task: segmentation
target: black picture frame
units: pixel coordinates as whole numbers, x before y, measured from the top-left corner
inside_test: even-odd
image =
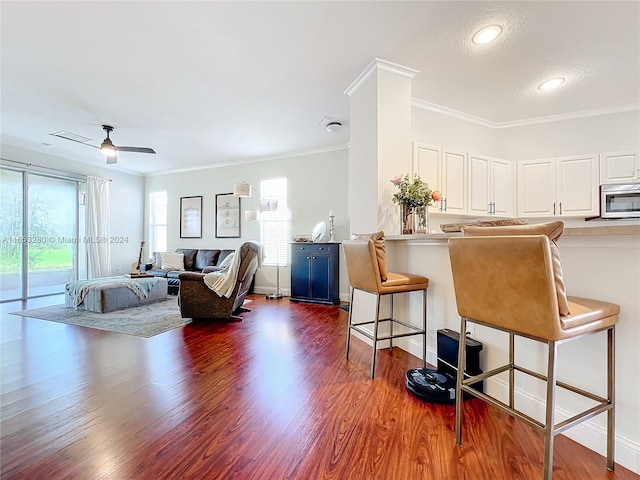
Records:
[[[222,194],[216,194],[216,205],[215,238],[240,238],[241,234],[241,223],[240,219],[241,205],[241,197],[236,196],[231,193],[226,193]]]
[[[180,238],[202,238],[202,196],[180,197]]]

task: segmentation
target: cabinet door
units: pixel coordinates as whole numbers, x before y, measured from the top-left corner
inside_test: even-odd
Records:
[[[485,156],[469,153],[468,156],[468,198],[467,213],[471,215],[486,215],[491,214],[490,203],[492,202],[490,194],[490,166],[491,162],[490,158]]]
[[[314,300],[323,301],[332,301],[330,287],[330,255],[311,255],[311,266],[310,282],[311,288],[311,296]]]
[[[311,268],[311,257],[305,252],[296,252],[294,251],[292,256],[291,273],[291,297],[302,298],[311,298],[311,286],[310,282]]]
[[[421,179],[428,183],[429,187],[433,190],[441,190],[441,149],[437,147],[414,142],[413,147],[413,174],[419,175]]]
[[[451,214],[466,214],[466,175],[467,167],[466,154],[448,150],[443,151],[443,167],[442,171],[443,177],[442,186],[442,190],[444,202],[444,212]]]
[[[529,160],[517,162],[517,181],[518,185],[517,194],[517,206],[518,216],[527,217],[547,217],[555,215],[554,211],[556,207],[556,172],[554,159],[543,159],[539,160]]]
[[[515,173],[514,164],[506,160],[495,158],[491,158],[490,189],[490,198],[493,203],[493,214],[499,216],[513,217],[515,210]]]
[[[558,215],[567,216],[578,216],[582,217],[598,215],[599,209],[597,155],[585,155],[581,156],[560,157],[556,159],[557,171],[557,189]]]
[[[618,152],[616,153],[610,153],[600,154],[599,163],[599,179],[601,184],[614,183],[622,183],[635,182],[640,180],[640,169],[639,156],[637,152]]]

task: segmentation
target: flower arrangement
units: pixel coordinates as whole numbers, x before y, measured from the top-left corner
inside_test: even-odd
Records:
[[[441,199],[441,194],[439,191],[430,189],[428,184],[421,179],[419,175],[415,174],[411,180],[409,174],[405,174],[404,176],[400,175],[393,178],[391,182],[397,187],[399,191],[393,195],[393,201],[398,204],[407,206],[411,208],[430,206],[433,201],[437,201]]]

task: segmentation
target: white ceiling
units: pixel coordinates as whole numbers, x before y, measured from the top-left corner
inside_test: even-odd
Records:
[[[349,142],[349,99],[343,92],[376,56],[421,71],[413,80],[413,98],[477,117],[496,127],[528,119],[594,110],[603,111],[634,108],[640,104],[640,2],[580,1],[522,2],[178,2],[1,2],[1,141],[7,144],[102,166],[106,163],[99,150],[48,135],[61,130],[88,137],[97,146],[103,139],[102,123],[116,127],[111,137],[116,145],[153,147],[158,155],[119,153],[118,170],[147,173],[204,165],[225,164],[293,153],[342,147]],[[495,22],[503,26],[505,33],[494,43],[478,48],[469,41],[476,29]],[[554,92],[540,93],[535,87],[550,76],[567,76],[565,85]],[[341,122],[346,126],[340,134],[329,134],[319,122],[326,116]]]

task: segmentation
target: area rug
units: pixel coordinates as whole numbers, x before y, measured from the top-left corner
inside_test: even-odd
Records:
[[[122,310],[106,313],[95,313],[67,308],[62,304],[14,312],[12,314],[102,330],[148,338],[192,322],[189,318],[181,318],[176,297],[168,300],[157,302]]]

